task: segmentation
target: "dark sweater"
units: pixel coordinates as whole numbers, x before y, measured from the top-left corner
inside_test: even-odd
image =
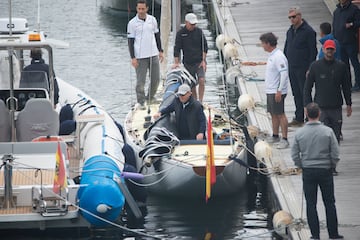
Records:
[[[333,34],[336,39],[342,44],[353,44],[357,43],[357,37],[358,29],[360,26],[360,11],[357,6],[356,6],[350,1],[342,7],[339,3],[333,14]],[[345,26],[346,23],[351,23],[354,25],[347,29]]]
[[[338,60],[334,60],[330,61],[324,58],[313,63],[310,67],[308,76],[305,82],[304,89],[304,106],[313,101],[311,94],[314,83],[315,85],[315,91],[314,102],[318,103],[321,108],[340,108],[343,104],[343,96],[345,99],[346,104],[351,106],[352,102],[351,97],[351,82],[349,73],[348,69],[344,63]]]
[[[307,69],[310,65],[316,58],[317,54],[316,39],[316,33],[308,23],[303,19],[303,23],[295,30],[292,25],[288,30],[286,36],[286,40],[284,49],[284,53],[288,60],[289,67],[302,67]]]
[[[185,108],[183,107],[183,103],[180,102],[179,98],[175,98],[173,102],[167,107],[161,110],[161,115],[166,114],[175,111],[176,121],[176,125],[179,135],[180,140],[191,139],[196,139],[196,135],[200,133],[205,133],[206,127],[206,119],[203,110],[203,108],[200,102],[196,100],[191,96],[189,100],[186,104]]]
[[[177,32],[176,37],[174,49],[174,57],[180,57],[180,52],[182,49],[183,55],[183,63],[191,65],[199,63],[203,60],[203,52],[207,53],[208,49],[207,41],[201,29],[196,27],[193,31],[189,31],[184,27]]]

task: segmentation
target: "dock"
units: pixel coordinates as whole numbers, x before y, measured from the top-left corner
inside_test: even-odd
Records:
[[[300,6],[303,18],[310,24],[317,33],[317,39],[319,39],[319,25],[324,21],[332,23],[332,13],[336,6],[337,0],[287,0],[283,1],[275,0],[254,0],[242,1],[222,0],[212,1],[219,24],[222,33],[236,40],[241,61],[267,61],[268,54],[259,46],[260,42],[259,38],[262,33],[273,32],[278,38],[278,47],[283,50],[287,30],[290,26],[290,22],[287,17],[289,7]],[[359,139],[360,133],[360,91],[352,94],[353,112],[351,117],[347,117],[343,111],[343,140],[340,145],[340,161],[337,168],[339,175],[334,177],[336,203],[339,225],[339,234],[344,235],[345,239],[355,240],[360,239],[360,206],[359,202],[360,192],[360,143]],[[280,209],[289,212],[295,220],[300,220],[305,224],[289,225],[289,239],[309,239],[311,235],[306,220],[306,210],[305,201],[302,190],[302,181],[301,174],[271,174],[268,180],[272,186],[274,195]],[[240,66],[241,74],[237,78],[240,92],[249,94],[253,96],[257,105],[248,115],[250,124],[257,126],[263,133],[272,134],[270,116],[265,112],[266,96],[263,81],[251,81],[251,78],[264,79],[265,70],[266,66]],[[272,149],[271,165],[286,169],[290,169],[295,167],[291,157],[289,148],[282,150]],[[318,210],[321,227],[321,239],[328,239],[325,212],[319,190],[318,201]],[[290,86],[285,105],[286,114],[290,123],[294,115],[295,107]],[[296,128],[289,127],[289,141],[292,146]],[[318,49],[322,46],[318,43]]]

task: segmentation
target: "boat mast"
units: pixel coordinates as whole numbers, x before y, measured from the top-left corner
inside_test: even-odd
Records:
[[[37,13],[38,11],[37,18],[38,31],[40,34],[40,0],[38,0],[38,9]]]

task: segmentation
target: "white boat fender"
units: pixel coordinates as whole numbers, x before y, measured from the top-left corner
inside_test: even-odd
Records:
[[[280,210],[274,214],[272,222],[273,223],[273,227],[276,233],[282,237],[285,238],[287,238],[288,228],[289,225],[293,223],[293,218],[291,214],[283,210]]]
[[[232,42],[232,38],[231,38],[228,36],[224,34],[219,34],[216,38],[216,46],[218,49],[219,50],[223,50],[224,46],[228,43]]]
[[[255,102],[252,96],[248,94],[242,94],[238,99],[238,107],[241,112],[245,112],[255,108]]]
[[[264,141],[260,140],[261,141],[256,142],[254,148],[254,152],[257,159],[270,159],[272,156],[272,149],[268,143]]]
[[[227,59],[238,58],[239,56],[238,49],[236,45],[232,43],[227,43],[224,47],[223,52],[224,58]]]

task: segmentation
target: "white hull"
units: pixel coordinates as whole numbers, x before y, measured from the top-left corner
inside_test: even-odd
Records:
[[[33,86],[21,87],[26,74],[16,67],[12,68],[11,61],[20,63],[22,60],[16,57],[15,51],[22,56],[24,52],[37,48],[48,51],[49,70],[53,68],[52,47],[41,34],[30,32],[22,32],[8,36],[4,34],[0,36],[1,65],[0,94],[1,99],[0,104],[0,156],[4,165],[0,172],[0,229],[22,228],[31,229],[37,229],[75,227],[101,227],[109,225],[106,221],[112,222],[117,221],[124,206],[125,197],[121,189],[121,176],[125,161],[122,149],[124,143],[122,134],[115,122],[107,112],[94,100],[77,88],[62,80],[57,78],[60,96],[56,112],[54,108],[54,80],[50,70],[49,77],[41,80],[49,89]],[[66,135],[58,136],[59,128],[63,126],[59,121],[60,109],[68,104],[73,117],[67,120],[75,127]],[[15,23],[15,28],[19,25],[26,25],[26,20],[18,19]],[[7,20],[0,19],[1,26],[7,26]],[[30,35],[41,40],[29,41]],[[60,192],[56,193],[55,182],[59,185]],[[34,78],[29,78],[27,83],[34,84]],[[20,85],[15,83],[19,80],[16,76],[21,76]],[[19,71],[15,74],[9,74],[10,70],[14,72]],[[15,104],[11,104],[11,99],[15,99]],[[24,64],[13,64],[19,67]],[[66,180],[60,181],[64,175]]]

